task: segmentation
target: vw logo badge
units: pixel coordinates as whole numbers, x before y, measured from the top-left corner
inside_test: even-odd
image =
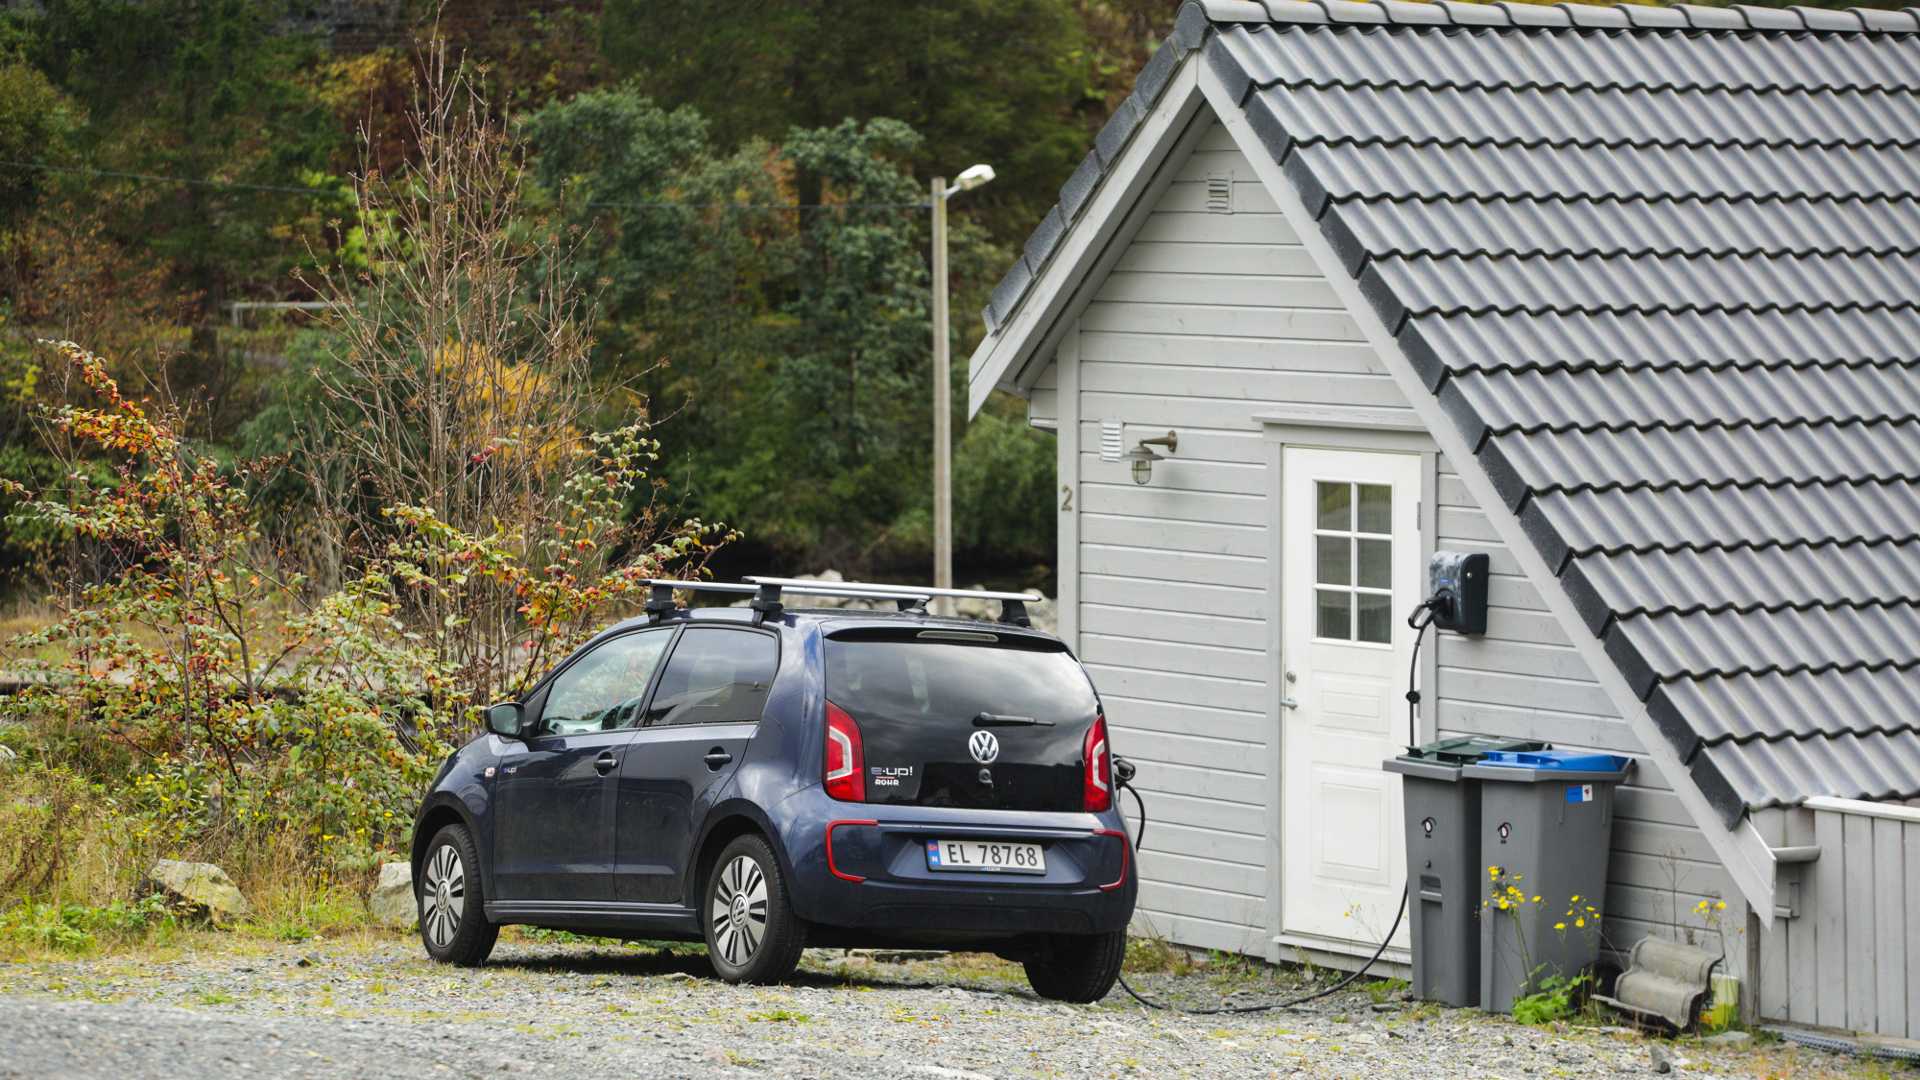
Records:
[[[996,736],[990,731],[981,730],[972,734],[967,742],[973,759],[982,764],[990,764],[996,760],[999,752],[999,744]]]

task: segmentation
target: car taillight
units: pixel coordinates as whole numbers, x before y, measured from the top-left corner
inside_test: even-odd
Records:
[[[1108,810],[1112,804],[1111,783],[1112,779],[1111,758],[1105,721],[1103,714],[1099,714],[1089,727],[1083,741],[1083,764],[1084,770],[1083,795],[1084,807],[1087,811],[1098,812]]]
[[[830,701],[825,704],[827,720],[823,775],[824,785],[829,796],[841,801],[864,802],[864,755],[859,727],[850,715]]]

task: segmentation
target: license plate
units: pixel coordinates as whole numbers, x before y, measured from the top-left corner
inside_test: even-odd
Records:
[[[940,839],[926,841],[927,863],[929,870],[1037,874],[1045,873],[1044,851],[1039,844],[1015,843],[970,839]]]

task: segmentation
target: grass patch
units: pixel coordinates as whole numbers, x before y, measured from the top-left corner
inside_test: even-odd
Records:
[[[135,903],[118,902],[99,906],[71,903],[21,903],[0,914],[0,951],[15,959],[52,954],[88,954],[106,945],[143,944],[153,937],[172,933],[176,923],[162,896],[152,896]]]
[[[1363,988],[1374,1005],[1384,1004],[1409,988],[1410,984],[1407,980],[1394,977],[1367,982]]]
[[[1158,974],[1189,975],[1200,966],[1194,954],[1157,936],[1129,937],[1123,968],[1125,972],[1133,974]]]

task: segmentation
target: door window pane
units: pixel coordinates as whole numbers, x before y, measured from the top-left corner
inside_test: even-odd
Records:
[[[1357,564],[1358,568],[1358,584],[1364,588],[1391,588],[1391,540],[1359,539],[1356,542],[1358,550]]]
[[[777,639],[762,632],[711,627],[689,627],[675,648],[647,711],[647,726],[758,722],[777,666]]]
[[[1365,533],[1388,534],[1392,533],[1392,510],[1391,487],[1386,485],[1357,484],[1358,496],[1357,531]]]
[[[653,630],[628,634],[606,641],[566,668],[554,681],[542,709],[538,735],[562,735],[636,727],[646,688],[673,633],[669,630]]]
[[[1391,595],[1375,593],[1360,593],[1356,595],[1357,605],[1357,641],[1377,643],[1390,643],[1392,630]]]
[[[1330,482],[1322,481],[1317,483],[1317,496],[1319,528],[1325,530],[1351,531],[1352,527],[1351,514],[1351,484],[1344,482]]]
[[[1346,585],[1351,583],[1351,559],[1350,540],[1343,536],[1318,536],[1316,540],[1316,579],[1320,584]]]
[[[1345,640],[1351,638],[1351,612],[1352,594],[1345,590],[1333,590],[1321,589],[1316,591],[1316,637]]]

